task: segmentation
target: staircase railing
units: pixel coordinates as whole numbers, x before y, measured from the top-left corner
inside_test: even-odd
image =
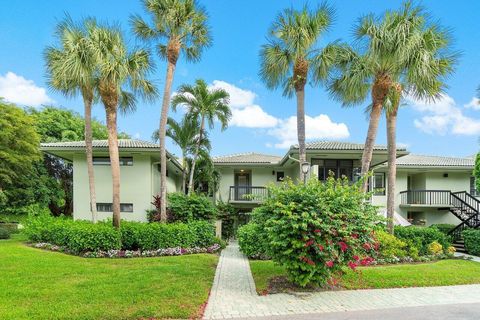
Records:
[[[472,228],[476,228],[480,227],[480,217],[478,213],[473,215],[469,218],[464,221],[448,232],[448,235],[450,235],[454,241],[460,240],[462,236],[462,232],[466,229]]]
[[[473,196],[469,193],[465,191],[460,191],[462,192],[451,192],[463,201],[467,203],[472,207],[478,212],[480,212],[480,200]]]
[[[451,203],[452,207],[450,207],[450,212],[451,212],[458,218],[463,221],[467,221],[473,215],[477,215],[479,214],[479,210],[472,206],[454,193],[451,193]]]
[[[461,239],[462,233],[465,229],[472,228],[480,228],[480,201],[468,193],[464,191],[462,192],[451,192],[451,202],[452,206],[450,210],[454,215],[462,221],[462,222],[447,233],[452,237],[453,241],[457,241]]]

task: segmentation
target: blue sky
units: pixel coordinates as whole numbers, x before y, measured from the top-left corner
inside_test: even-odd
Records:
[[[179,63],[173,88],[201,77],[213,85],[226,88],[231,92],[234,117],[230,126],[224,133],[214,129],[211,134],[214,155],[252,151],[283,155],[287,145],[296,139],[294,127],[296,109],[295,100],[282,97],[281,91],[268,91],[258,76],[259,62],[258,53],[271,22],[283,8],[304,6],[305,1],[267,0],[201,0],[209,13],[214,45],[205,52],[201,61],[195,64]],[[478,34],[478,16],[480,1],[436,1],[421,2],[442,25],[451,28],[455,39],[454,48],[462,53],[456,72],[448,81],[449,88],[445,97],[432,106],[413,101],[400,110],[397,141],[414,153],[465,156],[474,154],[479,150],[480,120],[480,107],[472,100],[480,81],[480,38]],[[87,16],[96,16],[99,20],[120,23],[131,47],[142,45],[131,34],[128,21],[130,15],[136,13],[145,15],[139,0],[105,0],[31,1],[12,1],[0,11],[0,38],[2,45],[0,52],[0,94],[17,103],[35,105],[48,103],[82,112],[83,107],[80,99],[68,99],[46,88],[42,53],[45,47],[54,43],[53,32],[56,24],[67,12],[75,19]],[[333,101],[322,87],[306,88],[307,137],[311,140],[325,139],[364,142],[368,123],[363,113],[364,105],[343,109],[338,102]],[[356,0],[328,2],[336,9],[336,20],[330,31],[320,40],[319,47],[338,38],[351,43],[352,27],[360,16],[371,12],[378,14],[389,8],[397,8],[401,1]],[[136,113],[119,117],[119,128],[135,137],[150,141],[152,131],[158,126],[160,99],[154,104],[139,103]],[[162,91],[166,64],[155,56],[156,70],[152,78]],[[385,143],[385,123],[382,121],[376,143]],[[97,105],[94,114],[96,118],[103,121],[105,116],[102,106]],[[169,141],[168,148],[178,154],[178,149]],[[317,1],[309,0],[309,6],[317,6]]]

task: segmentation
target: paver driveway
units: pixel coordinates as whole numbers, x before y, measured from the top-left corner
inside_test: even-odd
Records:
[[[347,311],[385,309],[389,308],[471,303],[480,303],[480,285],[470,285],[439,287],[380,289],[288,294],[274,294],[266,296],[259,296],[256,292],[248,261],[244,255],[240,253],[237,243],[231,243],[222,253],[216,272],[214,283],[203,319],[229,319],[233,318],[300,314]]]

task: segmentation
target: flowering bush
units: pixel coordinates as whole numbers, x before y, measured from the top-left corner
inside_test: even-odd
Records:
[[[428,252],[433,255],[436,256],[442,254],[443,254],[443,246],[439,243],[437,241],[433,241],[428,247]]]
[[[372,257],[378,245],[374,237],[374,228],[379,218],[376,212],[376,208],[366,201],[367,197],[361,190],[359,182],[352,185],[345,179],[335,179],[331,177],[324,183],[312,178],[307,184],[295,184],[288,180],[278,186],[269,186],[270,197],[253,214],[253,222],[259,225],[264,234],[267,254],[276,262],[285,267],[291,281],[301,286],[305,286],[311,283],[322,285],[328,284],[333,285],[342,273],[342,268],[347,267],[354,269],[358,266],[370,265],[374,260]]]
[[[146,257],[172,256],[203,253],[213,253],[218,252],[221,248],[220,244],[215,244],[209,247],[205,248],[194,247],[196,248],[184,248],[178,247],[153,250],[114,250],[114,249],[106,251],[101,250],[97,251],[88,251],[81,254],[82,257],[89,258],[123,258]],[[33,245],[36,248],[67,253],[72,254],[76,254],[73,252],[64,247],[47,243],[37,243]]]

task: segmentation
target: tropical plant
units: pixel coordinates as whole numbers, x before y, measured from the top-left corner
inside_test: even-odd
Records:
[[[479,192],[480,190],[480,152],[476,154],[475,160],[475,164],[473,172],[473,176],[475,177],[475,187],[477,192]]]
[[[44,53],[46,64],[48,83],[51,88],[62,93],[68,97],[75,97],[81,94],[84,105],[84,111],[85,123],[84,138],[86,146],[86,151],[87,169],[89,184],[90,208],[93,223],[97,221],[96,199],[93,164],[92,127],[92,116],[91,118],[92,107],[95,95],[96,75],[96,62],[85,27],[84,28],[85,21],[77,25],[68,17],[57,25],[56,37],[60,46],[48,46]]]
[[[152,69],[149,52],[141,49],[132,52],[128,51],[122,35],[118,28],[106,25],[100,25],[92,20],[87,24],[88,36],[91,40],[91,44],[95,57],[98,82],[97,89],[106,112],[106,121],[108,132],[108,139],[110,162],[112,177],[112,199],[113,225],[118,228],[120,224],[120,171],[117,130],[117,116],[119,105],[122,112],[130,112],[134,110],[136,105],[136,94],[148,99],[153,99],[156,95],[156,88],[146,77]],[[133,91],[131,92],[124,91],[125,86]]]
[[[200,125],[199,137],[193,155],[188,186],[188,193],[191,194],[194,190],[194,176],[196,163],[201,149],[201,142],[205,131],[206,121],[211,130],[214,126],[215,119],[219,121],[221,125],[221,129],[224,130],[228,127],[228,123],[231,117],[231,111],[229,107],[229,94],[223,89],[219,88],[213,89],[209,88],[204,80],[197,79],[194,86],[185,84],[179,87],[177,93],[172,99],[172,106],[175,111],[179,105],[186,107],[189,116],[199,119]]]
[[[345,106],[358,104],[366,100],[370,95],[371,103],[369,125],[363,153],[361,175],[365,176],[369,170],[380,117],[384,106],[389,98],[394,105],[399,99],[399,92],[403,93],[407,92],[416,98],[429,98],[437,96],[441,91],[443,84],[434,77],[450,73],[451,67],[450,62],[455,55],[438,56],[448,43],[447,32],[432,24],[428,25],[420,7],[412,7],[411,2],[406,2],[401,11],[384,13],[383,18],[377,18],[372,14],[363,17],[355,28],[356,41],[360,43],[360,50],[344,47],[342,54],[337,55],[336,60],[337,71],[329,85],[332,96],[343,102]],[[396,118],[396,112],[390,111],[390,126]],[[365,192],[368,187],[368,182],[365,178],[363,188]],[[404,87],[400,87],[403,79],[408,82]],[[421,61],[424,56],[426,61]],[[389,190],[389,194],[395,194]]]
[[[182,152],[182,185],[181,189],[185,194],[186,188],[186,179],[189,166],[188,157],[194,153],[195,147],[197,145],[197,141],[200,137],[199,132],[199,124],[198,119],[185,115],[179,123],[170,116],[167,122],[167,127],[166,136],[172,139],[175,144],[179,146]],[[209,151],[211,147],[210,142],[205,131],[201,136],[203,141],[200,141],[201,148]],[[158,142],[159,136],[158,129],[153,133],[153,140]]]
[[[14,105],[6,103],[0,97],[0,197],[5,201],[0,201],[0,205],[4,202],[8,202],[9,196],[5,194],[15,181],[20,178],[23,172],[29,172],[36,161],[41,160],[39,149],[39,137],[35,130],[32,118],[27,115],[24,110]]]
[[[220,179],[220,175],[219,171],[215,167],[213,161],[209,154],[208,150],[201,148],[199,153],[197,159],[195,166],[193,190],[197,192],[204,193],[208,195],[213,195],[218,189]],[[190,165],[193,159],[189,159]]]
[[[172,83],[177,62],[181,54],[185,55],[186,60],[195,62],[199,60],[203,50],[211,45],[211,37],[207,21],[207,15],[204,9],[198,4],[196,0],[143,0],[144,6],[151,16],[153,21],[152,25],[146,22],[138,15],[131,18],[134,33],[140,38],[147,41],[158,41],[157,46],[157,51],[161,58],[167,60],[167,70],[163,96],[159,129],[159,133],[161,172],[160,176],[161,216],[163,221],[166,221],[166,167],[167,161],[166,156],[165,141]]]
[[[300,165],[306,161],[305,136],[305,87],[310,78],[316,82],[326,79],[335,57],[335,44],[328,45],[321,50],[317,49],[317,44],[320,37],[331,26],[334,12],[330,7],[325,4],[311,12],[306,5],[302,10],[286,9],[279,15],[272,25],[269,31],[268,43],[263,45],[260,53],[261,63],[260,76],[269,89],[283,88],[283,95],[289,97],[296,95],[297,103],[297,130]],[[300,170],[303,179],[303,174]]]

